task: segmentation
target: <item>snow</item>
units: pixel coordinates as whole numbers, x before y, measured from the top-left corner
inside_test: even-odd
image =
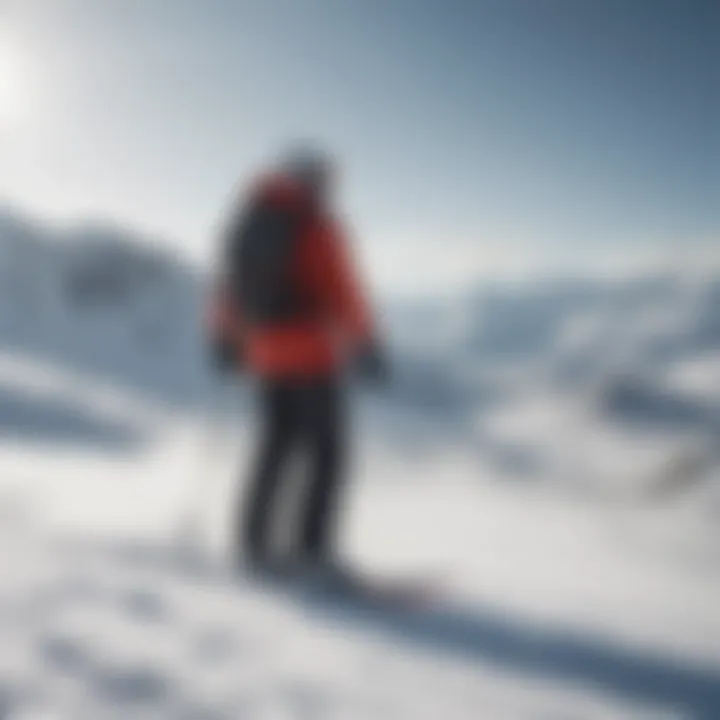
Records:
[[[396,385],[380,396],[358,398],[353,473],[345,506],[343,550],[355,563],[379,573],[437,575],[447,601],[418,615],[352,608],[301,592],[262,589],[230,571],[232,516],[254,435],[252,415],[245,412],[252,388],[218,386],[204,372],[195,323],[203,280],[169,260],[154,258],[151,285],[129,270],[131,292],[81,310],[67,301],[65,280],[78,258],[103,264],[105,242],[115,263],[126,245],[94,229],[90,255],[84,237],[75,250],[45,242],[40,230],[4,221],[4,236],[33,242],[3,245],[3,273],[14,256],[14,283],[0,288],[0,420],[0,718],[84,719],[467,718],[703,718],[720,717],[720,481],[714,409],[720,340],[713,324],[714,284],[640,282],[622,289],[580,281],[567,288],[521,286],[486,297],[458,298],[444,308],[389,312],[396,364]],[[161,343],[141,332],[150,317],[163,317],[169,329]],[[36,298],[32,324],[22,316],[16,290]],[[618,294],[634,307],[632,328],[624,326]],[[27,267],[29,256],[39,281],[16,282]]]
[[[674,363],[668,370],[666,381],[669,386],[700,399],[716,399],[720,391],[720,359],[717,352],[709,352],[699,356]]]
[[[441,457],[432,463],[393,458],[390,450],[366,439],[373,462],[358,466],[348,511],[347,553],[359,563],[383,572],[441,571],[456,608],[424,619],[368,618],[261,590],[231,576],[224,563],[233,472],[251,432],[241,427],[203,461],[202,424],[160,413],[152,446],[113,456],[17,443],[4,449],[2,460],[2,549],[0,696],[13,717],[107,718],[122,717],[343,717],[354,718],[477,717],[478,712],[500,718],[570,717],[589,718],[710,717],[707,703],[719,701],[712,685],[720,656],[720,579],[711,566],[698,573],[637,551],[618,530],[624,522],[613,513],[515,487],[477,482],[478,469],[466,456]],[[206,533],[197,567],[178,543],[175,526],[198,482],[204,485],[201,525]],[[391,468],[394,483],[377,482],[376,468]],[[414,482],[419,473],[432,477],[433,482]],[[653,686],[654,674],[671,684]]]

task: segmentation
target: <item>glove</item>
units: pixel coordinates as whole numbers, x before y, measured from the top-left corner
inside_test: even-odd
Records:
[[[387,382],[390,373],[387,361],[377,344],[372,343],[366,346],[359,351],[355,359],[355,369],[358,375],[364,380],[380,384]]]

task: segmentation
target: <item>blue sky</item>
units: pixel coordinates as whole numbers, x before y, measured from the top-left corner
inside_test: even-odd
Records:
[[[202,261],[210,257],[213,230],[235,184],[294,137],[319,138],[342,159],[342,201],[361,247],[380,263],[389,282],[406,265],[404,281],[426,282],[513,263],[542,263],[549,258],[594,261],[610,253],[615,259],[654,247],[687,248],[720,244],[720,5],[712,0],[491,0],[4,0],[0,16],[0,197],[56,218],[107,217],[150,232]]]

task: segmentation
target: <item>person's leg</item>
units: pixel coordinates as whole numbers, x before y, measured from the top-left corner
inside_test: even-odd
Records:
[[[339,380],[333,377],[312,382],[304,390],[302,401],[302,416],[304,423],[304,449],[308,454],[308,466],[309,474],[300,526],[300,551],[305,561],[312,563],[335,561],[337,524],[341,490],[344,482],[346,443],[345,417],[342,392]]]
[[[283,470],[293,449],[296,434],[293,388],[284,383],[267,382],[261,389],[260,400],[262,417],[261,438],[239,515],[241,519],[238,539],[245,552],[245,557],[250,565],[261,566],[268,561],[271,549],[269,543],[270,521]]]

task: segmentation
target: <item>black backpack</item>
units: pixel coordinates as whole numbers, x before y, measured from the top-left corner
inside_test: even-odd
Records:
[[[293,280],[293,264],[298,241],[307,222],[308,213],[301,207],[271,203],[261,199],[255,199],[242,209],[235,219],[227,238],[226,255],[226,266],[229,271],[229,285],[232,296],[238,303],[245,321],[258,326],[285,322],[306,315],[310,310],[308,301]]]

